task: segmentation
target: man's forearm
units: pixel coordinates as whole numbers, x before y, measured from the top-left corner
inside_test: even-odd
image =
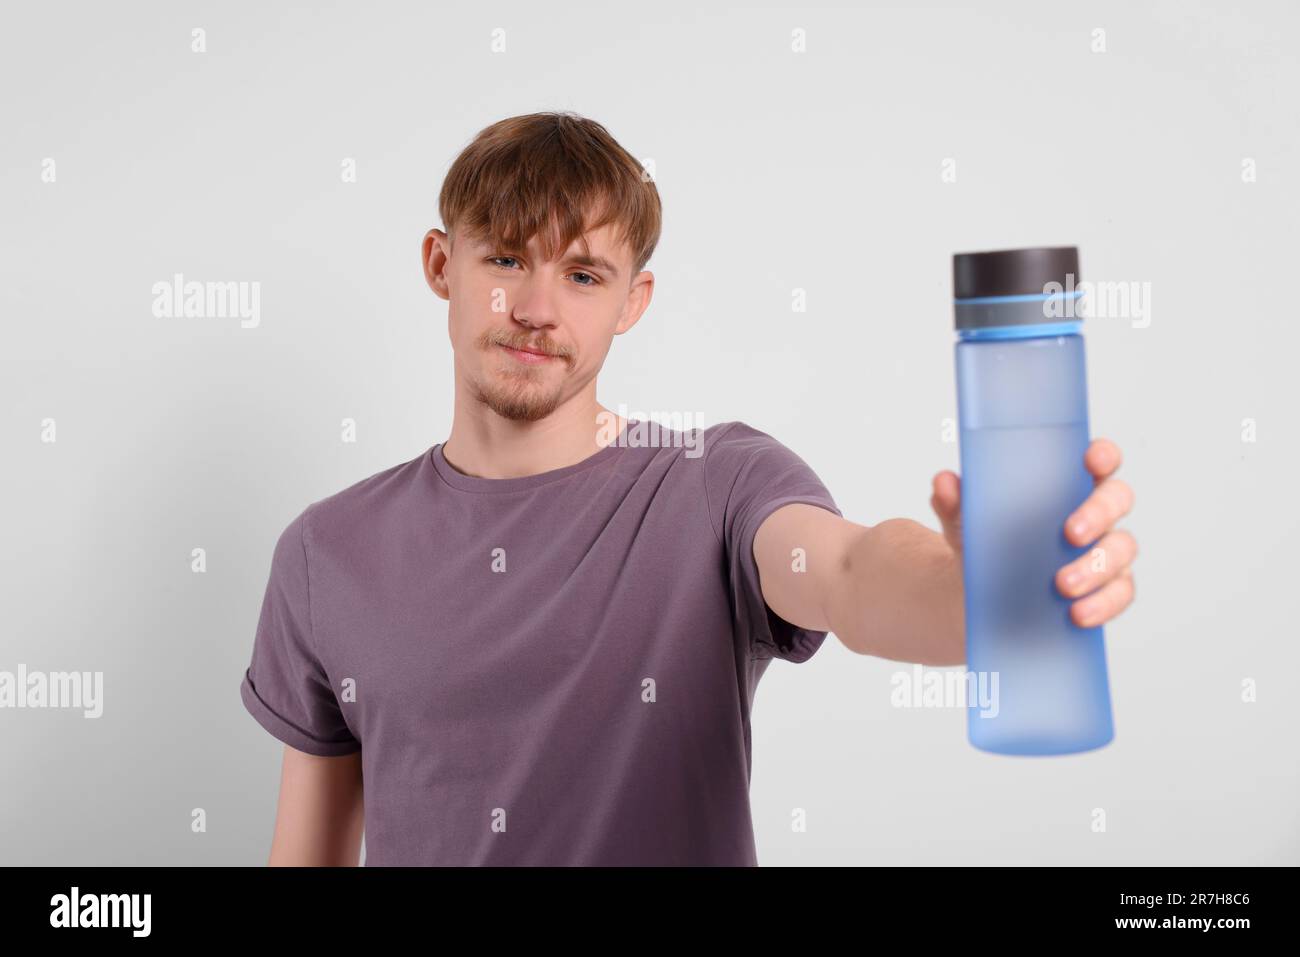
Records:
[[[964,592],[960,559],[941,535],[910,519],[890,519],[863,529],[847,549],[832,582],[825,608],[833,632],[851,650],[888,659],[939,666],[964,663]]]
[[[361,752],[328,757],[305,753],[286,745],[284,749],[280,794],[269,864],[275,866],[358,866],[364,831],[364,783]]]

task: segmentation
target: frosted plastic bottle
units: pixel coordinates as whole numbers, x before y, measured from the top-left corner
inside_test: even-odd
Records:
[[[956,348],[968,686],[967,711],[969,740],[976,748],[1007,755],[1053,755],[1095,749],[1113,740],[1113,727],[1102,627],[1080,628],[1069,617],[1070,600],[1054,584],[1058,568],[1090,550],[1070,543],[1063,532],[1066,519],[1090,494],[1095,484],[1083,461],[1089,438],[1084,344],[1078,295],[1078,252],[1073,246],[959,254],[954,257]]]

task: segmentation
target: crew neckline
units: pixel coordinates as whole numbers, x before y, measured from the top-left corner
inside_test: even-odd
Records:
[[[467,475],[454,468],[443,454],[443,442],[437,443],[427,454],[430,463],[441,480],[447,484],[462,491],[477,492],[512,492],[532,489],[564,479],[589,469],[616,456],[621,449],[626,447],[625,440],[629,428],[640,421],[628,417],[622,430],[615,439],[586,458],[574,464],[530,475],[507,478],[491,478]]]

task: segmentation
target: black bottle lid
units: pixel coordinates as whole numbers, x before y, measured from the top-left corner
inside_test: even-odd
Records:
[[[953,276],[954,298],[959,300],[984,297],[1045,294],[1049,283],[1058,283],[1060,288],[1071,289],[1077,287],[1080,282],[1078,248],[1073,246],[1028,248],[956,254],[953,258]]]

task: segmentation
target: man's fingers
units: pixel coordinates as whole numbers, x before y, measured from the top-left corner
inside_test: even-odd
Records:
[[[933,489],[930,503],[941,523],[943,536],[954,550],[961,549],[961,537],[960,480],[956,474],[950,471],[945,471],[936,475],[932,483]]]
[[[1134,495],[1129,485],[1121,479],[1110,478],[1097,485],[1083,504],[1070,515],[1065,524],[1067,539],[1073,544],[1082,546],[1090,543],[1113,526],[1117,520],[1130,511],[1134,503]]]
[[[1070,612],[1073,622],[1080,627],[1095,627],[1114,617],[1124,610],[1135,599],[1135,584],[1131,568],[1126,568],[1123,573],[1089,596],[1072,603]]]
[[[943,516],[950,516],[956,519],[960,517],[960,482],[956,474],[950,471],[944,471],[937,474],[932,483],[933,492],[931,502],[936,511]]]
[[[1094,484],[1098,484],[1114,473],[1121,463],[1122,456],[1118,445],[1111,440],[1104,438],[1097,438],[1092,441],[1085,452],[1085,466],[1094,477]]]
[[[1137,556],[1138,548],[1135,538],[1127,531],[1122,529],[1109,532],[1088,552],[1059,569],[1056,576],[1057,589],[1066,597],[1076,598],[1086,595],[1122,574]]]

